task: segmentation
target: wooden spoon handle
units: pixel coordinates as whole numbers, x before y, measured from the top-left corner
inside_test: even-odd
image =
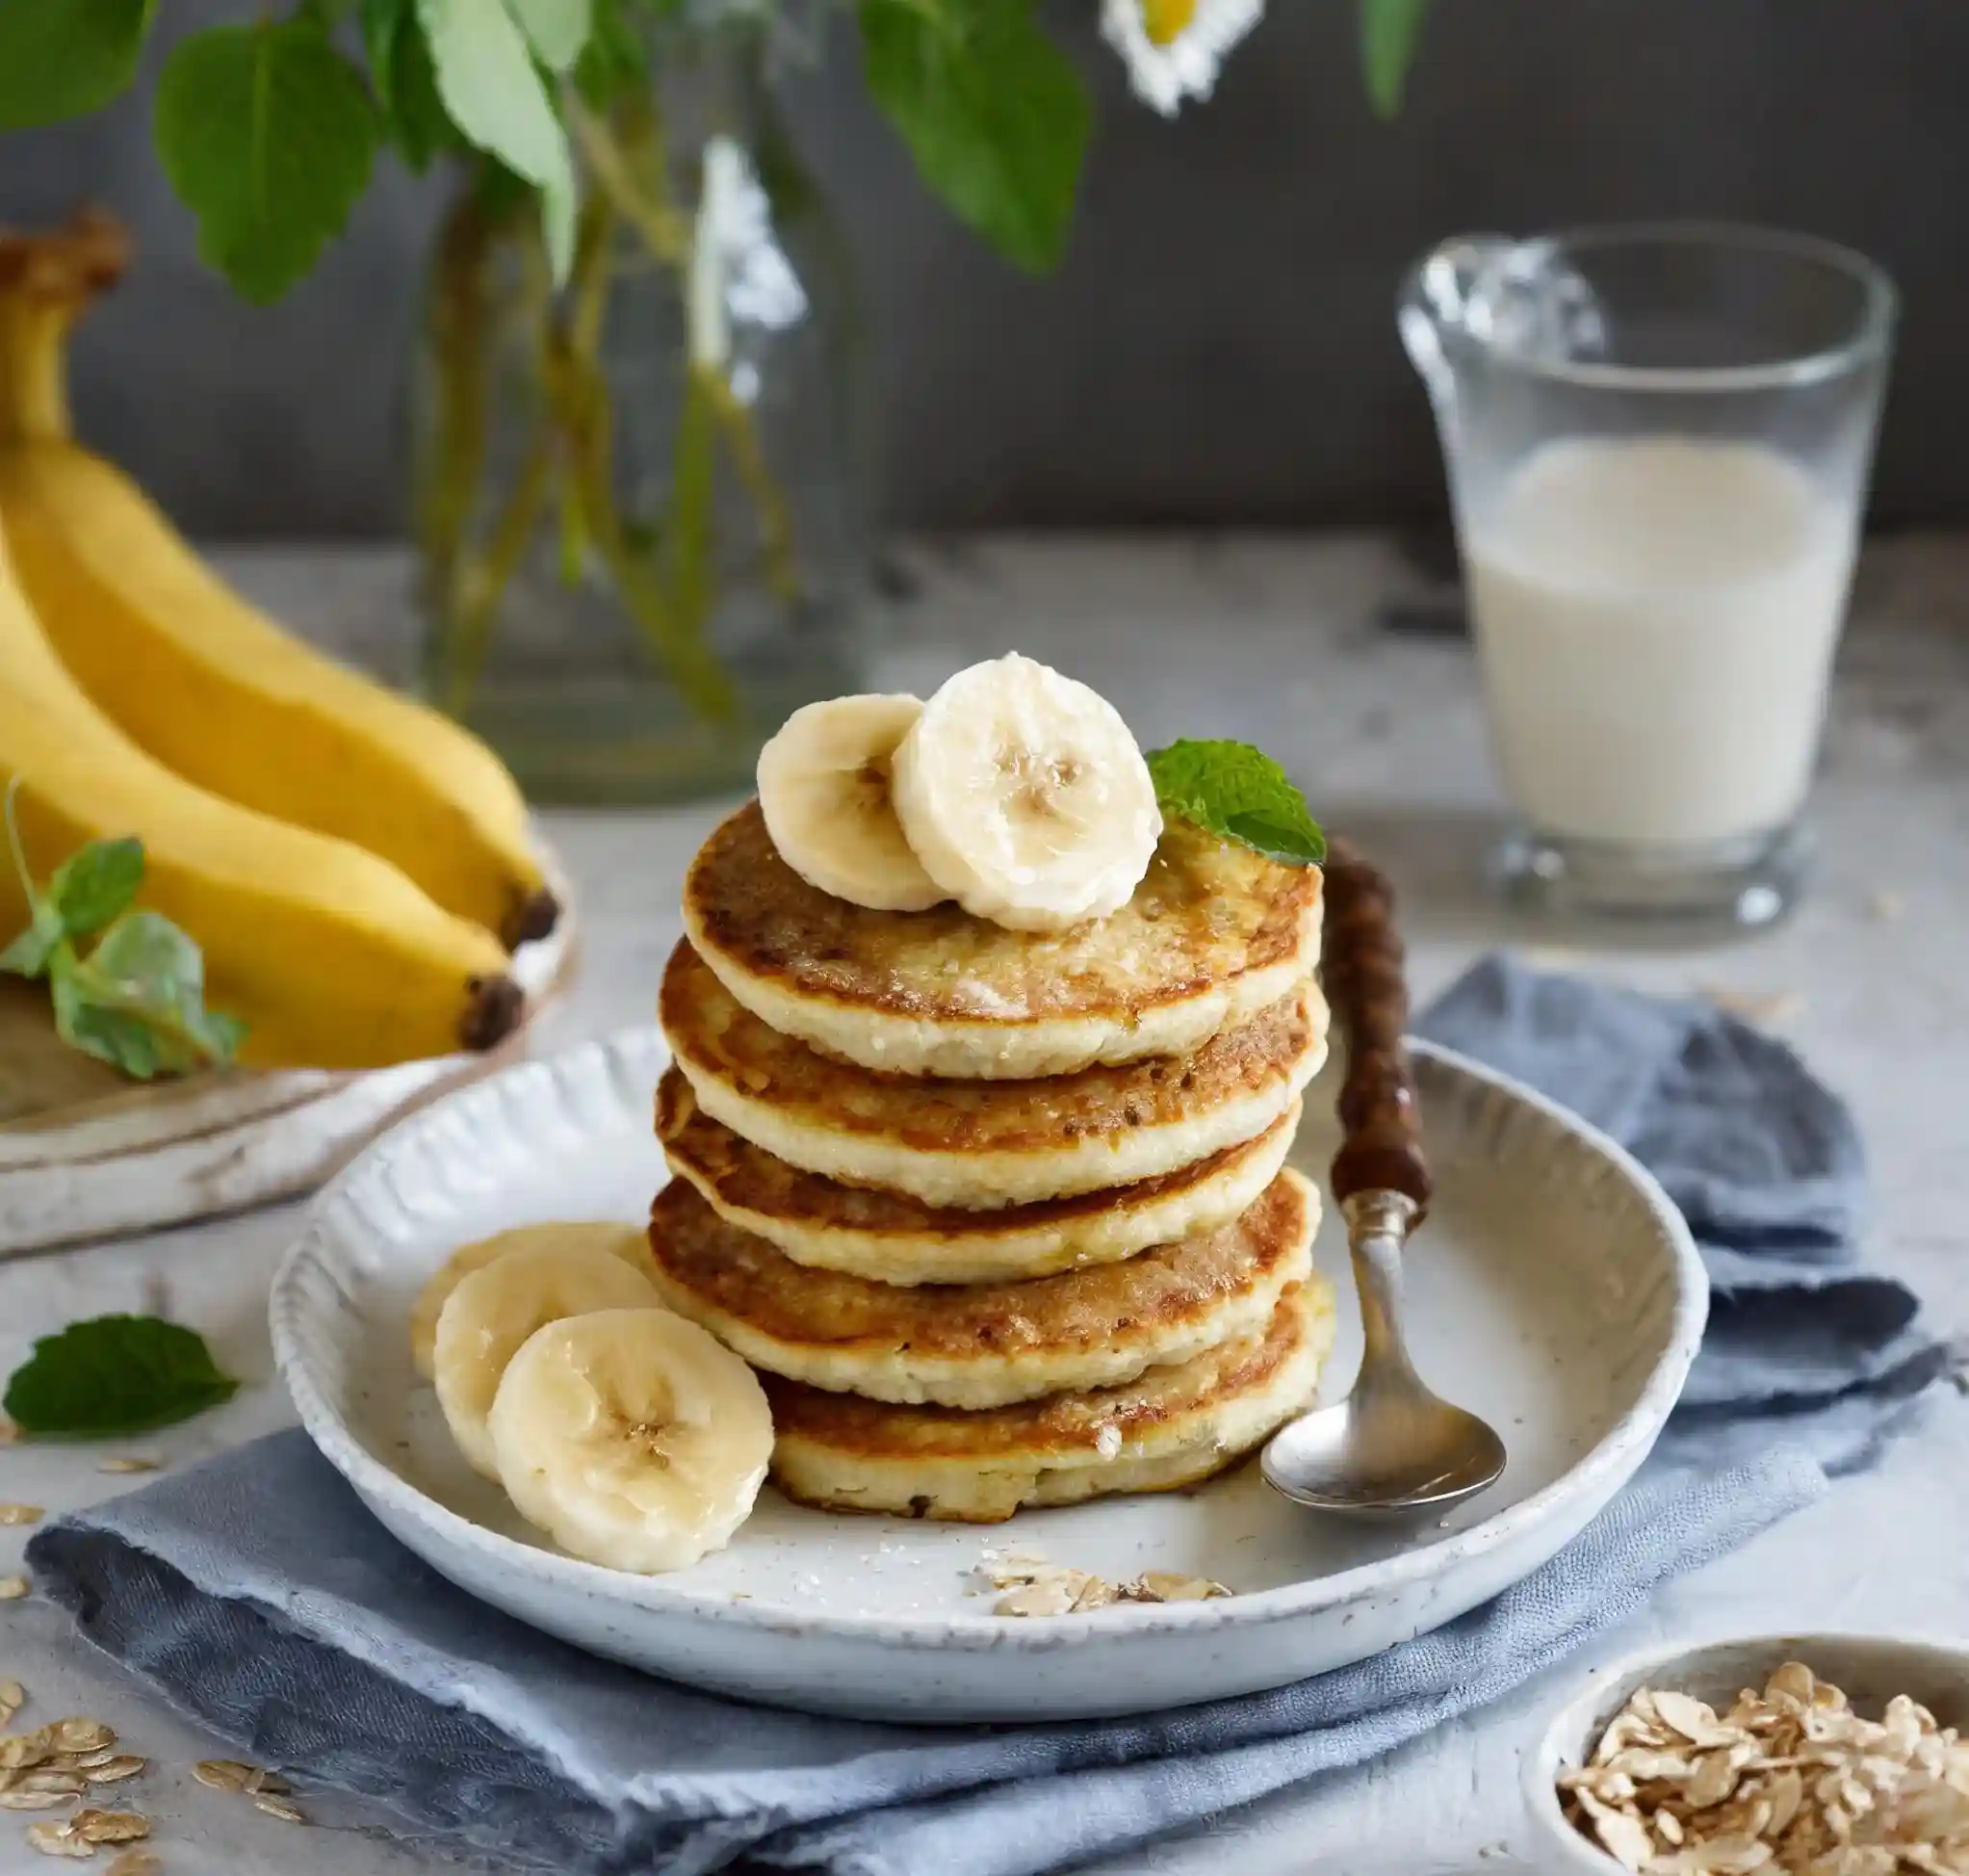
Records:
[[[1345,843],[1335,842],[1324,872],[1325,930],[1321,977],[1344,1052],[1344,1079],[1337,1108],[1345,1137],[1332,1167],[1332,1192],[1340,1205],[1363,1191],[1397,1191],[1414,1203],[1418,1223],[1433,1191],[1421,1147],[1415,1092],[1403,1041],[1409,1011],[1403,948],[1395,922],[1393,891],[1386,877]]]

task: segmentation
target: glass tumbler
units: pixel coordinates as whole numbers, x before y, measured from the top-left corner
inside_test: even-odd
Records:
[[[1432,398],[1443,449],[1496,763],[1520,822],[1496,858],[1510,896],[1542,908],[1640,921],[1762,925],[1782,915],[1801,888],[1807,852],[1801,814],[1822,733],[1832,657],[1844,619],[1891,348],[1896,295],[1886,274],[1861,256],[1819,240],[1751,228],[1661,223],[1528,239],[1472,236],[1442,244],[1412,271],[1399,303],[1399,330]]]

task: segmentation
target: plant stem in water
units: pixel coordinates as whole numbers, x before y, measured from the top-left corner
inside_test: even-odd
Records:
[[[537,532],[552,487],[554,454],[552,435],[543,430],[531,446],[519,475],[501,508],[482,553],[460,568],[454,604],[446,612],[449,643],[447,688],[442,706],[454,717],[464,716],[482,671],[490,644],[494,619],[507,586]]]

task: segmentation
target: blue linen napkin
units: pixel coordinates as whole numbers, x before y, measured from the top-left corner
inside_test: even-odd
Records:
[[[39,1531],[28,1551],[41,1589],[73,1612],[86,1635],[252,1758],[381,1801],[412,1835],[442,1834],[524,1866],[574,1876],[690,1876],[733,1865],[855,1876],[1038,1876],[1124,1849],[1322,1772],[1360,1763],[1509,1690],[1643,1604],[1655,1586],[1733,1548],[1827,1489],[1821,1463],[1856,1465],[1938,1367],[1904,1289],[1854,1267],[1865,1181],[1851,1119],[1786,1050],[1706,1006],[1669,1004],[1487,960],[1423,1018],[1422,1031],[1507,1068],[1586,1113],[1651,1164],[1691,1216],[1723,1300],[1680,1442],[1695,1464],[1661,1457],[1561,1555],[1488,1606],[1370,1661],[1273,1692],[1127,1721],[1021,1728],[901,1729],[751,1708],[593,1660],[472,1602],[393,1542],[298,1431],[279,1435]]]
[[[1905,1408],[1950,1365],[1951,1353],[1917,1323],[1918,1300],[1905,1285],[1863,1266],[1861,1245],[1871,1208],[1863,1150],[1850,1109],[1784,1044],[1703,1001],[1664,1000],[1582,977],[1539,972],[1507,955],[1484,958],[1421,1015],[1415,1031],[1528,1082],[1605,1132],[1650,1168],[1690,1223],[1713,1285],[1706,1335],[1662,1450],[1726,1463],[1787,1437],[1802,1440],[1835,1472],[1864,1464]]]
[[[1636,1612],[1657,1583],[1723,1553],[1827,1489],[1817,1465],[1794,1448],[1721,1475],[1664,1472],[1625,1492],[1562,1556],[1479,1611],[1372,1660],[1267,1694],[1127,1721],[1010,1728],[903,1729],[749,1707],[594,1659],[472,1601],[394,1541],[299,1431],[292,1429],[42,1529],[28,1550],[40,1589],[75,1613],[85,1635],[255,1760],[382,1801],[413,1835],[436,1833],[557,1876],[700,1876],[751,1852],[764,1867],[845,1876],[1035,1876],[1126,1847],[1324,1770],[1360,1762],[1512,1688],[1607,1625]]]

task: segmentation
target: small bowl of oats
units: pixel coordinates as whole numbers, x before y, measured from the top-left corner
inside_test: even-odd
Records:
[[[1907,1869],[1969,1876],[1969,1644],[1822,1633],[1757,1637],[1651,1652],[1604,1669],[1559,1712],[1524,1767],[1528,1808],[1551,1865],[1607,1876],[1618,1870],[1662,1876],[1890,1876]]]

